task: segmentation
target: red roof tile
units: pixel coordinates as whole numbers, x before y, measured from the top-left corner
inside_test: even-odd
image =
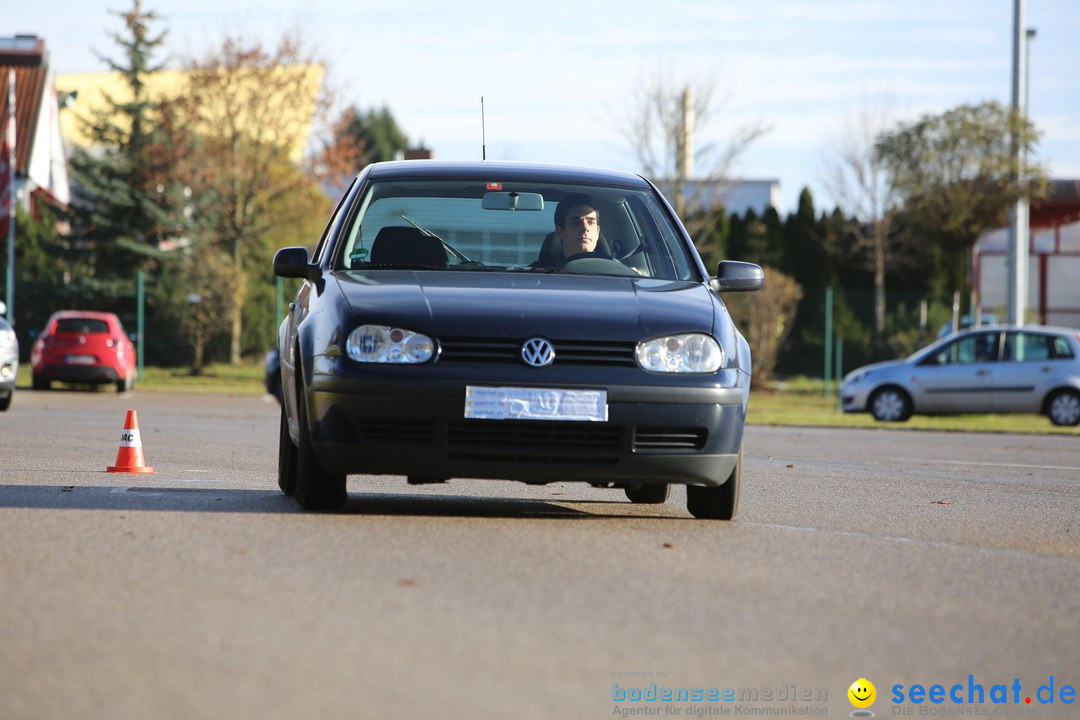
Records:
[[[5,131],[7,115],[9,70],[15,70],[16,98],[16,173],[26,176],[32,141],[37,124],[46,75],[46,68],[39,57],[36,64],[28,64],[6,55],[0,57],[0,132]]]

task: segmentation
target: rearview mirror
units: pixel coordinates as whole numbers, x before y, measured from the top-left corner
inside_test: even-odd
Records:
[[[482,206],[484,210],[535,211],[541,211],[544,207],[544,200],[542,195],[538,193],[498,192],[486,192],[482,200]]]
[[[755,291],[761,289],[764,285],[764,274],[762,268],[756,264],[736,261],[720,261],[717,270],[717,276],[711,280],[711,287],[718,292],[732,292]]]

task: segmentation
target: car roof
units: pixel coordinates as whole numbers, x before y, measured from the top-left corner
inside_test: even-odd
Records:
[[[119,321],[118,315],[110,312],[94,311],[68,310],[54,312],[50,317],[48,323],[49,324],[56,320],[77,318],[101,320],[107,321],[112,320]]]
[[[970,328],[966,328],[946,337],[954,338],[960,335],[973,334],[990,331],[1025,331],[1044,332],[1076,336],[1080,334],[1080,329],[1063,327],[1031,324],[1020,326],[1004,324],[988,324]]]
[[[448,179],[471,179],[491,181],[519,181],[574,182],[642,189],[648,189],[652,186],[640,175],[622,171],[564,165],[499,161],[460,161],[406,160],[374,163],[366,167],[361,174],[366,173],[369,179],[443,178]]]

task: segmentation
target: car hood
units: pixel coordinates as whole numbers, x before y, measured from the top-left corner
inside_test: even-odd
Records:
[[[863,376],[869,373],[883,373],[893,371],[904,368],[908,364],[906,360],[895,360],[891,361],[885,361],[862,366],[850,372],[845,377],[845,381],[856,376]]]
[[[526,337],[538,334],[555,339],[582,338],[609,340],[635,340],[676,332],[713,332],[718,299],[700,283],[652,279],[560,274],[397,271],[352,272],[336,272],[337,283],[357,323],[388,324],[442,336],[489,337]]]

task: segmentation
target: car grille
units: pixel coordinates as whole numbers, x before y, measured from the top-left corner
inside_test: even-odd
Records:
[[[440,338],[441,352],[439,362],[486,363],[511,363],[522,364],[521,350],[525,339],[486,338]],[[555,351],[554,365],[591,365],[635,367],[635,343],[591,341],[565,341],[552,341]]]
[[[613,464],[622,447],[626,428],[619,425],[592,423],[549,423],[538,421],[479,421],[473,420],[446,423],[446,452],[450,460],[473,461],[593,464]],[[440,423],[426,420],[380,418],[363,420],[357,426],[365,442],[398,445],[436,447]],[[708,429],[703,427],[641,426],[632,429],[632,450],[639,453],[700,452],[705,448],[708,438]]]
[[[639,452],[686,451],[699,451],[704,448],[708,437],[708,429],[701,427],[676,427],[654,426],[640,426],[635,429],[633,444],[634,451]]]
[[[533,421],[473,421],[449,423],[447,427],[447,452],[450,460],[468,460],[472,461],[593,464],[613,464],[617,461],[614,455],[622,447],[624,428],[616,425],[583,423],[549,423]]]

